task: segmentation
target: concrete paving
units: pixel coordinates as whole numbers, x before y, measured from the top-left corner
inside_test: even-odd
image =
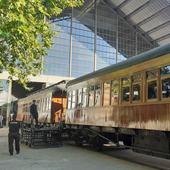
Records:
[[[3,127],[0,131],[0,170],[152,170],[155,168],[150,168],[146,166],[137,164],[108,155],[101,153],[88,149],[81,148],[70,145],[65,145],[61,147],[52,148],[36,149],[30,148],[24,145],[21,145],[21,153],[18,155],[15,154],[12,156],[9,155],[8,150],[7,135],[8,129]]]

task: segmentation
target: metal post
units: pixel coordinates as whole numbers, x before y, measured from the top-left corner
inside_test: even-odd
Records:
[[[135,55],[139,54],[138,53],[138,34],[136,30],[135,37],[135,45],[136,43],[135,48]]]
[[[70,45],[69,58],[69,77],[73,76],[72,75],[72,29],[73,15],[73,8],[72,6],[71,15],[70,28]]]
[[[95,1],[94,5],[95,9],[95,13],[94,16],[95,14],[94,19],[94,28],[95,26],[94,31],[94,60],[93,71],[97,70],[96,69],[96,56],[97,58],[96,53],[96,48],[97,34],[97,5],[96,0]]]
[[[118,63],[118,20],[119,18],[117,14],[116,17],[117,15],[116,20],[116,63]]]
[[[11,106],[11,98],[12,84],[12,80],[8,80],[8,92],[7,103],[7,107],[6,120],[6,125],[8,125],[9,118],[10,114]]]

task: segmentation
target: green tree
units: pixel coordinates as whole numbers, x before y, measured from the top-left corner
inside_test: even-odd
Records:
[[[8,71],[11,76],[11,80],[14,77],[18,78],[20,83],[26,87],[26,83],[28,82],[28,76],[31,75],[35,76],[39,73],[42,68],[42,59],[47,53],[47,49],[51,47],[54,34],[50,27],[50,18],[58,16],[65,8],[70,7],[80,6],[83,2],[83,0],[0,0],[0,70],[4,70]]]

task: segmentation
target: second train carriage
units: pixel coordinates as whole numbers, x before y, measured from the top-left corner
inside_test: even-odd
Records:
[[[66,98],[65,81],[63,81],[48,87],[44,89],[42,89],[34,93],[33,93],[26,97],[18,100],[18,104],[17,119],[26,123],[30,123],[31,122],[30,115],[30,105],[31,105],[33,100],[36,100],[36,104],[37,104],[39,119],[38,117],[38,122],[41,123],[57,123],[60,121],[64,121],[65,116],[66,104]]]
[[[66,112],[66,124],[79,129],[77,137],[81,135],[81,129],[87,127],[96,129],[99,133],[116,142],[123,141],[125,145],[128,145],[135,148],[136,151],[152,153],[159,155],[170,154],[170,44],[156,48],[142,54],[138,55],[120,63],[107,67],[68,82],[67,87],[67,92],[68,108]],[[89,139],[88,135],[84,139]],[[81,141],[82,137],[78,139]]]

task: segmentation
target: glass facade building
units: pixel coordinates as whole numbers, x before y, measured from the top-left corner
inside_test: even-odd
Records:
[[[57,33],[54,39],[52,48],[48,51],[48,55],[44,59],[44,66],[43,75],[47,75],[69,77],[77,77],[116,63],[126,59],[127,58],[141,53],[150,49],[154,47],[154,45],[133,28],[130,24],[127,23],[125,19],[121,17],[114,11],[107,4],[102,1],[90,1],[85,1],[85,5],[83,7],[65,11],[63,13],[60,17],[53,20],[52,23],[52,27],[55,31]]]
[[[56,32],[56,34],[53,40],[53,46],[48,50],[48,54],[43,60],[44,69],[42,70],[43,83],[50,84],[58,82],[64,79],[75,78],[113,64],[120,62],[128,58],[136,55],[153,48],[156,46],[152,41],[152,40],[145,36],[130,23],[124,18],[119,15],[118,11],[115,11],[112,7],[108,2],[114,2],[112,1],[94,0],[84,0],[85,2],[83,6],[79,8],[68,9],[63,12],[60,17],[51,20],[51,25],[52,29]],[[5,80],[1,80],[0,85],[0,114],[6,115],[4,113],[7,112],[7,116],[11,112],[9,102],[17,100],[11,96],[10,97],[12,86],[9,82]],[[38,81],[42,82],[42,78],[40,78]],[[115,2],[115,3],[120,1],[114,1]]]

